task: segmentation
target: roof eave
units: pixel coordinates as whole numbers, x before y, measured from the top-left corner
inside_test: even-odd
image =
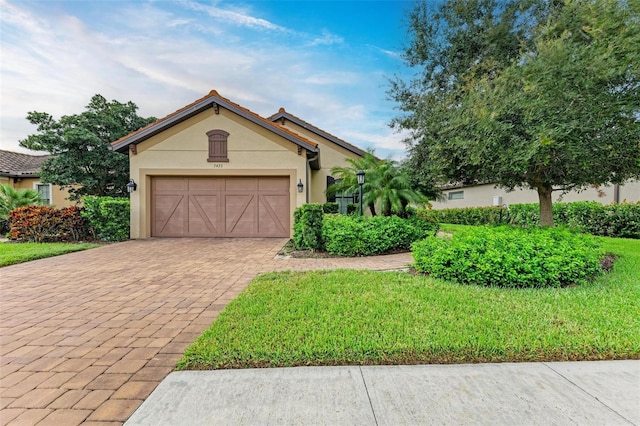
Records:
[[[345,142],[334,136],[316,127],[285,111],[279,111],[279,112],[269,117],[270,120],[275,122],[283,118],[292,122],[299,126],[304,128],[328,140],[357,155],[361,156],[365,155],[365,151]]]
[[[138,144],[185,120],[194,116],[207,109],[217,105],[235,113],[248,120],[258,125],[271,131],[311,152],[318,152],[318,147],[310,144],[291,135],[286,132],[281,130],[274,126],[265,126],[265,123],[252,115],[230,103],[213,95],[189,108],[165,120],[142,131],[111,146],[112,150],[120,152],[126,151],[127,147],[132,144]]]

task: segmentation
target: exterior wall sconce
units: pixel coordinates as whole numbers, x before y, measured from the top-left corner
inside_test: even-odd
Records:
[[[133,179],[131,179],[127,184],[126,186],[128,194],[133,192],[136,191],[137,187],[137,185]]]
[[[365,172],[361,169],[359,170],[358,170],[356,174],[357,180],[359,187],[359,198],[360,216],[363,216],[363,186],[365,179]]]
[[[302,183],[301,178],[299,182],[297,185],[297,189],[298,193],[302,193],[304,188],[304,184]]]

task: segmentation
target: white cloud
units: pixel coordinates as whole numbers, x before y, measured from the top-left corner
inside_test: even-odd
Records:
[[[340,44],[344,43],[344,39],[341,37],[333,34],[326,30],[323,30],[321,36],[315,37],[307,44],[311,47],[314,46],[329,45]]]
[[[192,10],[206,12],[209,16],[226,24],[229,23],[240,26],[255,29],[287,32],[288,30],[283,27],[270,22],[264,19],[258,18],[241,11],[236,11],[224,9],[214,6],[203,5],[196,2],[186,1],[181,3]]]
[[[369,70],[364,75],[362,63],[337,56],[332,50],[309,48],[309,40],[324,39],[325,43],[344,43],[343,39],[328,32],[317,38],[307,32],[297,32],[253,16],[249,12],[188,3],[183,8],[169,2],[137,4],[120,3],[93,20],[64,8],[50,7],[48,3],[30,4],[0,0],[2,32],[0,58],[1,145],[3,149],[17,150],[17,142],[35,131],[25,118],[28,111],[45,111],[57,117],[81,112],[93,94],[100,93],[108,99],[131,100],[139,105],[139,115],[163,117],[215,89],[224,96],[264,116],[274,114],[281,105],[292,113],[362,148],[377,146],[381,156],[394,152],[404,152],[404,147],[384,130],[387,119],[376,120],[371,117],[380,115],[379,99],[385,97],[380,88],[384,82],[379,71]],[[211,25],[206,20],[212,18],[232,25]],[[259,34],[250,35],[246,28],[260,29]]]

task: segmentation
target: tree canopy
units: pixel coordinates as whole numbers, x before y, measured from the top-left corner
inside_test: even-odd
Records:
[[[76,200],[85,195],[110,196],[126,196],[125,186],[129,179],[129,164],[127,156],[110,150],[110,143],[152,122],[155,118],[144,118],[137,115],[137,106],[132,102],[121,103],[115,100],[110,102],[98,94],[92,97],[84,112],[55,119],[50,114],[42,112],[28,112],[27,120],[38,127],[36,133],[19,142],[21,146],[32,150],[45,151],[56,155],[42,164],[41,179],[45,182],[69,188],[70,198]]]
[[[536,0],[507,1],[481,0],[449,0],[436,9],[425,3],[419,4],[410,15],[410,40],[405,57],[407,64],[417,69],[416,77],[407,82],[396,78],[389,92],[404,113],[394,120],[394,126],[412,131],[408,141],[412,178],[421,188],[451,183],[494,183],[507,189],[528,188],[538,191],[542,225],[552,225],[551,196],[553,191],[581,190],[591,185],[623,182],[640,176],[640,48],[640,16],[638,3],[610,0],[568,0],[564,2]]]

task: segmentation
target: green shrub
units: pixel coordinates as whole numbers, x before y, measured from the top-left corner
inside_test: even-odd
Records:
[[[335,214],[339,213],[339,204],[336,202],[328,202],[322,205],[323,211],[323,213],[328,214]]]
[[[294,242],[297,249],[308,250],[323,250],[324,247],[322,239],[323,213],[323,206],[319,204],[305,204],[294,211]]]
[[[483,227],[457,232],[450,238],[429,238],[413,244],[412,249],[416,270],[434,277],[465,284],[473,284],[483,286],[518,287],[559,287],[575,284],[584,284],[603,271],[599,263],[603,255],[594,237],[569,230],[565,228],[540,228],[524,229],[508,227]]]
[[[416,218],[402,219],[396,216],[382,217],[368,217],[333,215],[326,215],[323,222],[323,232],[322,236],[327,251],[332,254],[342,256],[362,256],[375,255],[396,250],[405,250],[410,248],[411,243],[430,235],[435,235],[438,226],[432,222],[423,221]]]
[[[61,209],[56,209],[49,206],[27,206],[12,210],[9,214],[8,219],[10,226],[10,231],[9,235],[12,240],[31,242],[54,242],[79,241],[87,239],[89,234],[86,220],[81,216],[82,209],[75,206]]]
[[[595,235],[614,237],[620,237],[640,239],[640,203],[628,203],[604,205],[591,201],[583,202],[559,203],[553,203],[553,216],[555,225],[565,225]],[[525,227],[539,226],[539,209],[538,204],[514,204],[509,207],[509,224]]]
[[[353,203],[348,203],[347,206],[347,215],[354,215],[359,214],[359,204]],[[363,210],[367,208],[363,206]]]
[[[126,198],[104,197],[88,196],[83,198],[85,209],[83,215],[88,221],[90,229],[98,239],[108,241],[122,241],[128,239],[130,234],[130,200]]]
[[[419,209],[417,213],[421,218],[443,223],[470,225],[484,225],[489,224],[494,225],[498,225],[507,223],[508,217],[508,210],[503,207],[474,207],[472,208],[461,208],[436,210],[428,209]]]

